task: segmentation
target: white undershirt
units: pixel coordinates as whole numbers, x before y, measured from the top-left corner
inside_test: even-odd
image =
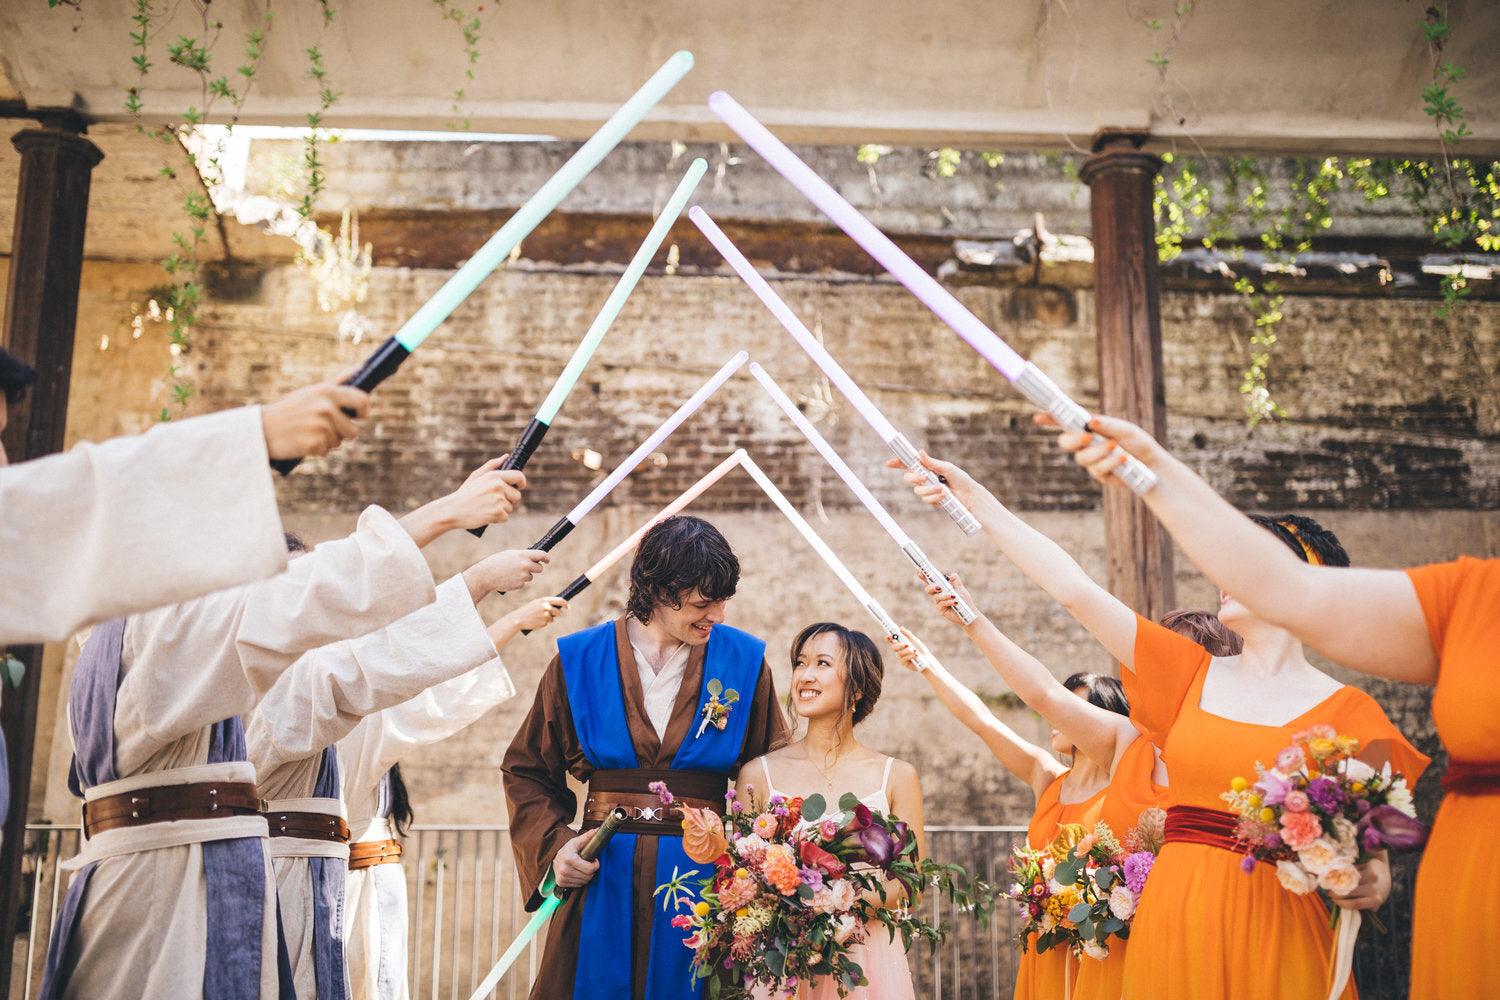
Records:
[[[633,618],[628,618],[626,623],[628,636],[639,671],[647,716],[659,739],[664,739],[691,652],[691,647],[686,643],[680,643],[666,657],[659,669],[655,668],[645,650],[655,645],[647,634],[646,627]]]

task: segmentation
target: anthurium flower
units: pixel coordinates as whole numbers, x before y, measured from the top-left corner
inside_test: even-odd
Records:
[[[1427,826],[1392,805],[1381,805],[1373,808],[1359,819],[1358,828],[1363,836],[1369,830],[1377,831],[1382,845],[1401,850],[1409,850],[1419,846],[1426,840]],[[1362,841],[1368,845],[1369,841],[1366,836]]]

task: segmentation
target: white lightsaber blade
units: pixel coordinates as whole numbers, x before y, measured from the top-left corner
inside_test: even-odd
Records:
[[[941,588],[944,594],[956,599],[955,611],[965,625],[972,623],[977,616],[973,608],[957,594],[947,578],[879,502],[855,473],[759,363],[751,362],[748,370],[848,487],[918,569],[926,581]]]
[[[815,205],[1032,402],[1069,430],[1086,431],[1091,415],[1036,366],[1022,357],[864,216],[728,94],[720,90],[709,97],[708,104],[713,113]],[[1158,482],[1154,472],[1132,457],[1113,472],[1138,496],[1150,490]]]
[[[688,216],[748,286],[889,447],[908,470],[923,472],[933,485],[941,481],[922,465],[916,447],[898,431],[790,309],[701,207],[693,205]],[[980,529],[979,523],[950,492],[946,491],[940,508],[968,535],[976,535]]]
[[[731,377],[748,359],[748,352],[741,350],[732,357],[618,466],[566,515],[552,526],[542,538],[530,548],[548,551],[566,536],[607,495]]]
[[[904,641],[899,625],[892,617],[868,592],[859,581],[771,480],[767,477],[750,456],[744,455],[740,464],[835,574],[856,599],[879,624],[885,634],[897,641]],[[925,670],[929,665],[925,658],[918,659],[917,670]]]

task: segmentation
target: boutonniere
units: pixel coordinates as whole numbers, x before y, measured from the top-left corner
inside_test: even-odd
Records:
[[[721,682],[717,678],[708,680],[706,687],[709,694],[708,700],[701,707],[702,719],[694,738],[700,738],[711,724],[721,732],[726,729],[731,708],[739,699],[739,693],[733,689],[725,690]]]

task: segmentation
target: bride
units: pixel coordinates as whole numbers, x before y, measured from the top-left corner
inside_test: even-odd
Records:
[[[805,731],[793,741],[742,766],[737,783],[739,799],[761,809],[774,793],[789,798],[821,794],[828,803],[837,803],[845,793],[853,793],[871,810],[904,819],[915,833],[920,855],[926,854],[922,795],[915,767],[861,744],[853,731],[872,711],[881,692],[884,668],[880,652],[869,636],[833,623],[817,623],[804,628],[791,645],[792,676],[787,698],[791,716],[805,721]],[[853,946],[850,957],[862,967],[869,984],[847,995],[855,1000],[911,1000],[916,995],[900,936],[893,942],[883,925],[872,921],[866,927],[863,941]],[[873,904],[895,908],[907,905],[906,893],[898,883],[892,882],[869,894]],[[830,1000],[839,994],[832,978],[801,985],[798,1000]],[[771,997],[770,991],[757,990],[756,997]]]

